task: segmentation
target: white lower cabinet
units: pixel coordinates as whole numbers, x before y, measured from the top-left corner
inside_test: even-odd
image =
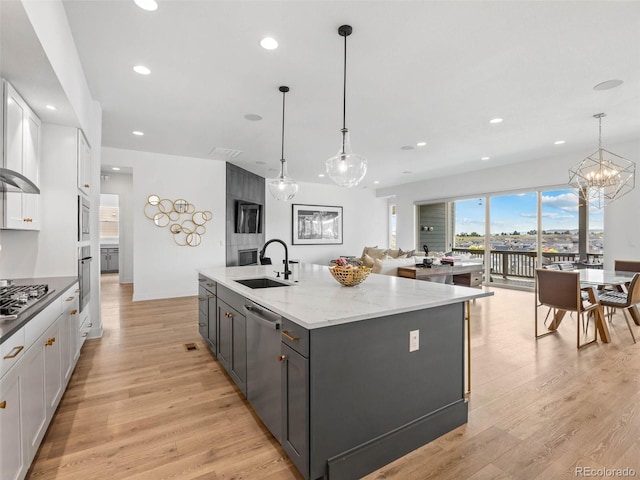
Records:
[[[30,348],[21,362],[23,371],[29,374],[23,375],[22,388],[20,398],[24,418],[23,431],[26,448],[26,463],[29,464],[33,458],[45,433],[47,425],[47,408],[45,396],[45,354],[44,349],[37,345]]]
[[[0,379],[0,479],[5,480],[22,480],[26,474],[29,464],[26,460],[22,423],[23,415],[21,403],[21,379],[20,370],[17,365]]]
[[[79,349],[78,294],[75,285],[34,318],[5,342],[0,349],[4,356],[0,358],[1,373],[0,380],[0,480],[22,480],[25,476],[67,385],[79,356]]]

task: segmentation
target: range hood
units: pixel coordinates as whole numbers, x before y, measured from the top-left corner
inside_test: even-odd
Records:
[[[0,168],[0,191],[18,192],[39,194],[40,192],[39,188],[30,180],[18,172],[4,168]]]

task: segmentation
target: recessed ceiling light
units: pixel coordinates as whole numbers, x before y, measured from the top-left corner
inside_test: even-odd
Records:
[[[143,136],[144,134],[144,132],[140,131],[132,131],[132,134],[138,136]]]
[[[248,114],[244,115],[244,118],[250,121],[258,121],[262,120],[263,117],[257,114]]]
[[[504,122],[502,118],[494,118],[490,120],[491,125],[492,124],[496,124]]]
[[[322,173],[317,176],[321,178],[325,177],[325,174],[322,174]]]
[[[565,143],[565,140],[558,140],[554,142],[554,145],[560,145]]]
[[[263,161],[256,161],[255,163],[259,165],[264,165],[267,163]]]
[[[46,107],[49,110],[55,111],[56,109],[56,107],[52,105],[47,104]]]
[[[401,173],[406,174],[411,174],[414,172],[410,171],[404,171]]]
[[[278,47],[278,43],[274,38],[270,37],[265,37],[260,41],[260,45],[265,49],[269,50],[273,50],[277,48]]]
[[[155,11],[158,7],[157,2],[154,0],[134,0],[135,4],[141,8],[148,11]]]
[[[274,168],[270,168],[266,171],[271,172],[276,172],[279,170]]]
[[[381,183],[379,182],[381,181],[377,181],[377,180],[372,183],[377,184]]]
[[[427,145],[427,143],[425,142],[418,142],[417,145],[418,147],[422,147]]]
[[[120,167],[112,167],[112,170],[116,171],[120,171]]]
[[[150,69],[145,66],[141,65],[136,65],[138,66],[134,66],[133,69],[136,73],[143,75],[148,75],[151,73]]]
[[[486,161],[486,160],[490,160],[490,157],[486,156],[482,157],[481,156],[481,160]]]
[[[613,79],[598,84],[593,87],[594,90],[606,90],[614,88],[619,86],[623,84],[624,83],[622,80],[618,79]]]
[[[403,150],[413,150],[414,148],[413,146],[409,145],[404,145],[406,146],[399,147]]]

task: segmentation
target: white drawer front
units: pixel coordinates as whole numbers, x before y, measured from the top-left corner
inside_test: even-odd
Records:
[[[25,325],[25,339],[27,348],[31,346],[63,312],[62,303],[63,298],[57,298],[41,312],[39,313]]]
[[[20,360],[28,348],[25,342],[25,327],[23,327],[0,345],[0,378],[19,360]]]

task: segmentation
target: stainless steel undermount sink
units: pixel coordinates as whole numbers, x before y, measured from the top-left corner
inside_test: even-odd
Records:
[[[243,285],[253,289],[266,288],[291,286],[290,284],[281,282],[272,278],[266,277],[260,278],[254,278],[239,280],[234,280]]]

